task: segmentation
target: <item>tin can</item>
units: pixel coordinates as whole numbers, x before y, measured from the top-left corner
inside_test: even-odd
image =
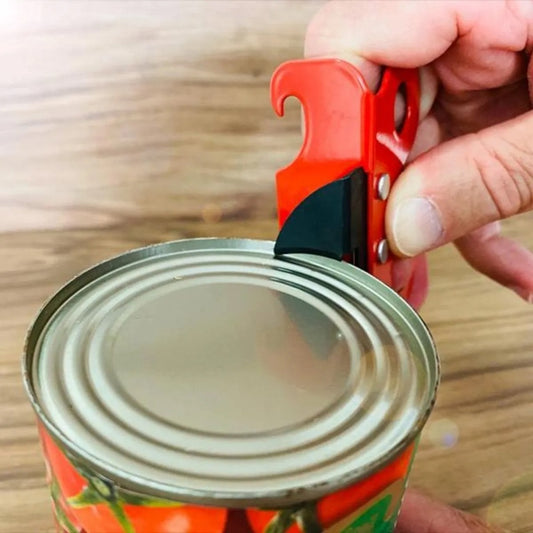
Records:
[[[28,335],[23,366],[26,390],[37,415],[58,531],[72,533],[316,533],[393,532],[418,438],[433,405],[439,377],[439,363],[430,332],[413,309],[392,290],[368,274],[348,264],[323,257],[302,254],[281,258],[274,257],[272,242],[234,239],[195,239],[161,244],[129,252],[85,271],[57,292],[42,309]]]

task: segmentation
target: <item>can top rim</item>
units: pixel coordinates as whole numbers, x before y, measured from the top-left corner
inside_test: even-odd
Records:
[[[347,264],[316,256],[299,254],[281,259],[272,257],[273,242],[242,239],[191,239],[155,245],[135,250],[103,262],[87,270],[68,283],[53,296],[41,310],[27,336],[23,369],[25,386],[34,409],[47,430],[63,448],[69,458],[82,462],[103,478],[112,481],[125,490],[191,503],[236,506],[286,506],[317,498],[352,484],[385,466],[413,441],[421,430],[433,406],[439,378],[439,366],[434,344],[427,326],[413,309],[397,294],[372,276]],[[197,452],[199,460],[190,459],[192,476],[205,475],[205,483],[195,483],[174,482],[171,473],[158,470],[137,470],[128,463],[118,464],[102,457],[102,449],[94,448],[93,436],[89,435],[85,441],[76,441],[72,428],[61,426],[60,420],[67,410],[54,412],[50,407],[56,401],[67,401],[62,396],[72,395],[72,390],[50,397],[50,391],[44,391],[36,373],[38,359],[44,360],[43,337],[59,339],[61,335],[50,333],[61,315],[72,308],[77,301],[83,302],[82,293],[99,294],[95,288],[92,293],[90,288],[104,279],[115,280],[129,272],[143,272],[144,276],[128,281],[131,287],[142,286],[143,292],[155,291],[154,287],[144,286],[144,279],[154,279],[156,266],[161,272],[176,272],[187,255],[189,269],[178,272],[179,281],[205,275],[205,253],[212,261],[215,256],[221,268],[213,267],[208,276],[220,276],[222,271],[242,272],[237,263],[249,269],[257,269],[257,279],[271,281],[278,275],[277,282],[309,297],[317,290],[321,299],[332,298],[334,285],[343,287],[343,298],[350,302],[345,317],[359,313],[361,321],[365,318],[362,309],[370,316],[373,308],[375,324],[367,327],[382,327],[376,316],[401,333],[387,337],[404,356],[400,363],[392,362],[391,354],[383,353],[371,364],[401,364],[382,371],[388,372],[381,384],[391,380],[391,371],[403,368],[401,375],[407,384],[399,403],[405,408],[396,414],[398,424],[405,426],[387,436],[394,439],[377,454],[367,454],[364,464],[351,461],[350,457],[355,451],[349,447],[339,448],[339,443],[349,435],[324,423],[324,432],[306,440],[301,435],[314,431],[319,424],[308,422],[300,434],[295,428],[295,420],[290,421],[290,429],[258,427],[256,436],[263,435],[262,440],[251,434],[234,434],[223,424],[218,435],[197,439],[197,433],[206,433],[206,427],[191,427],[179,436],[188,439],[193,455]],[[302,467],[313,469],[308,459],[319,450],[329,451],[326,446],[316,447],[319,439],[325,439],[330,449],[337,447],[330,460],[333,465],[348,465],[348,468],[323,468],[320,475],[288,474],[292,467],[287,465],[287,483],[280,482],[285,474],[281,466],[276,483],[262,483],[268,488],[261,488],[261,475],[256,483],[246,478],[246,471],[238,473],[242,481],[214,482],[218,476],[228,476],[224,460],[234,470],[238,456],[245,462],[258,454],[252,462],[272,467],[274,463],[268,456],[273,455],[278,465],[288,460],[302,459]],[[76,366],[75,359],[67,355],[53,362],[51,377],[70,364],[71,371],[80,372],[87,364]],[[205,459],[214,445],[225,459],[208,458],[212,467],[219,473],[211,477],[203,472]],[[362,359],[357,347],[347,349],[349,364]],[[263,441],[268,441],[261,453],[252,452],[246,438],[260,447]],[[161,448],[146,448],[150,451],[160,453],[169,443],[160,442]],[[299,446],[303,451],[291,452],[283,442],[289,442],[297,450]],[[64,344],[50,344],[66,355]],[[331,411],[336,417],[347,406],[346,402],[336,411]],[[351,403],[363,389],[358,389],[349,399]],[[86,402],[90,394],[79,396],[79,402]],[[154,429],[146,425],[144,439]],[[87,310],[80,310],[91,316],[93,331],[95,318]],[[257,470],[266,480],[268,470]],[[337,305],[329,300],[323,309]],[[83,336],[78,348],[89,341]],[[88,377],[83,373],[82,379],[94,379],[94,373]],[[418,396],[411,391],[419,385]],[[385,429],[380,428],[378,434],[386,435]],[[99,305],[110,301],[107,295]],[[235,445],[235,454],[227,450]],[[353,301],[353,294],[357,294],[358,301]],[[350,424],[360,423],[352,418]],[[83,418],[81,427],[88,422]],[[388,400],[394,399],[391,391]]]

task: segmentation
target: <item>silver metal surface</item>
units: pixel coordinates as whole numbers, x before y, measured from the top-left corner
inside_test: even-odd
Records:
[[[382,264],[386,263],[389,257],[389,247],[388,242],[385,238],[378,243],[376,252],[377,256],[378,262]]]
[[[385,173],[379,177],[377,185],[377,194],[379,199],[383,201],[387,200],[390,193],[391,182],[389,174]]]
[[[439,372],[435,348],[428,331],[418,315],[392,290],[354,266],[318,256],[298,255],[274,259],[272,243],[262,241],[201,239],[168,243],[130,252],[86,271],[63,288],[44,307],[28,336],[24,366],[26,386],[35,410],[49,431],[74,455],[101,474],[128,489],[184,501],[221,505],[281,506],[315,498],[359,480],[388,463],[418,435],[433,405]]]

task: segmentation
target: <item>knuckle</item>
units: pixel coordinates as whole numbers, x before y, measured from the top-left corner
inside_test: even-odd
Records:
[[[474,515],[468,514],[456,508],[450,508],[450,514],[445,523],[432,522],[428,529],[427,533],[452,533],[495,533],[478,517]]]
[[[332,8],[335,8],[334,3],[326,3],[314,14],[307,26],[306,30],[304,46],[304,52],[306,57],[320,56],[329,53],[329,49],[333,46],[331,41],[335,41],[337,34],[334,30],[334,11],[332,14]]]
[[[493,135],[489,136],[484,131],[474,134],[476,145],[472,151],[474,164],[484,189],[496,213],[499,218],[507,218],[531,208],[533,201],[533,152],[526,142],[522,143],[517,142],[508,137],[502,136],[495,143]]]
[[[509,148],[508,152],[510,157],[509,168],[509,172],[512,182],[516,189],[519,200],[519,212],[529,209],[533,203],[533,148],[526,143],[518,143],[508,139],[505,141]]]
[[[457,511],[457,517],[458,521],[464,528],[465,533],[497,533],[502,530],[497,530],[491,527],[483,521],[478,517],[474,515],[468,514],[461,511]]]

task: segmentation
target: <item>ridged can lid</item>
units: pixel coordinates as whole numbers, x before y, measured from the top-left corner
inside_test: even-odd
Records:
[[[124,488],[186,502],[234,506],[282,506],[313,499],[360,480],[387,464],[418,435],[433,405],[439,374],[438,358],[429,331],[414,310],[393,291],[360,269],[331,259],[308,255],[274,258],[271,242],[233,239],[195,239],[157,245],[133,251],[103,263],[81,274],[57,293],[43,309],[29,333],[25,361],[26,386],[33,405],[46,427],[73,455]]]

